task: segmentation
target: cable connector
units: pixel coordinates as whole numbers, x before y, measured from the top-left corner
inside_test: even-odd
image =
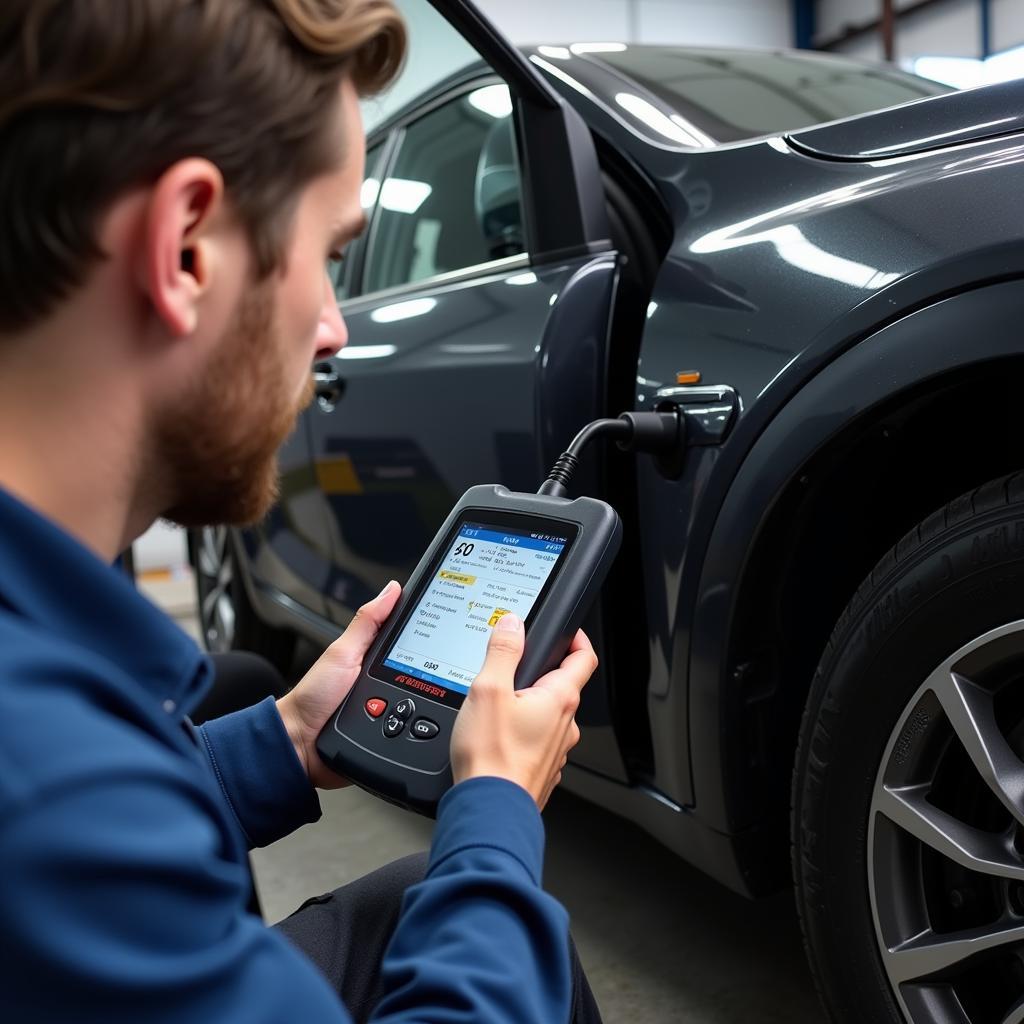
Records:
[[[569,447],[556,461],[546,480],[538,490],[538,494],[561,497],[566,495],[568,486],[577,467],[582,449],[595,437],[605,435],[614,439],[621,450],[651,453],[663,457],[680,453],[685,443],[685,420],[678,409],[665,412],[626,412],[615,418],[598,419],[586,425],[575,437]]]

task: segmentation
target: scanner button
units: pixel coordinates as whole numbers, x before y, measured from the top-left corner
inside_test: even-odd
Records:
[[[387,706],[387,702],[380,698],[371,698],[366,701],[364,707],[368,715],[373,718],[379,718],[383,713]]]
[[[404,698],[396,703],[393,710],[395,715],[404,721],[408,720],[415,711],[415,704],[413,700],[409,698]]]
[[[405,726],[405,722],[395,714],[391,714],[386,719],[383,726],[383,732],[386,737],[394,737],[400,734],[403,730]]]
[[[413,737],[420,739],[430,739],[437,735],[439,731],[439,726],[434,722],[426,718],[419,718],[413,724],[411,728],[411,733]]]

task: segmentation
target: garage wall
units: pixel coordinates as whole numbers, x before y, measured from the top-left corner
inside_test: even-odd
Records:
[[[946,0],[896,22],[896,56],[901,63],[925,55],[934,56],[981,57],[980,5],[978,0]],[[817,0],[815,42],[838,36],[846,26],[863,24],[880,16],[881,0]],[[1024,4],[1019,0],[991,0],[991,49],[996,52],[1024,44]],[[875,32],[840,45],[835,51],[866,59],[882,60],[882,47],[879,33]],[[896,3],[897,9],[907,6],[911,0]]]
[[[606,41],[684,43],[695,45],[793,46],[793,17],[791,0],[615,0],[477,0],[478,6],[516,43],[565,43],[589,41]]]

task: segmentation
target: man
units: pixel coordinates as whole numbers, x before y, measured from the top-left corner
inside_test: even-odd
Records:
[[[245,852],[320,816],[314,788],[344,784],[317,759],[314,739],[357,675],[362,656],[400,594],[394,582],[372,601],[290,694],[193,729],[185,717],[208,686],[209,662],[109,565],[159,515],[186,525],[257,521],[275,497],[275,452],[310,396],[310,365],[347,341],[323,265],[362,229],[363,137],[357,100],[391,80],[403,59],[405,28],[387,0],[7,0],[0,8],[0,799],[1,1006],[6,1021],[343,1021],[349,1019],[336,990],[284,936],[244,911],[250,883]],[[572,715],[597,660],[581,633],[560,668],[518,694],[510,682],[523,645],[522,625],[507,615],[493,634],[486,662],[460,714],[451,747],[456,785],[442,803],[425,880],[410,888],[379,972],[376,962],[391,926],[360,931],[356,913],[341,990],[361,992],[354,1012],[381,1021],[560,1021],[570,1016],[571,968],[565,912],[539,888],[543,836],[539,815],[579,734]]]

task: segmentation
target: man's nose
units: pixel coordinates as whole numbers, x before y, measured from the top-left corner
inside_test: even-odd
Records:
[[[348,340],[348,332],[337,302],[333,286],[329,277],[325,272],[323,281],[324,289],[323,302],[316,337],[315,359],[327,358],[345,346]]]

